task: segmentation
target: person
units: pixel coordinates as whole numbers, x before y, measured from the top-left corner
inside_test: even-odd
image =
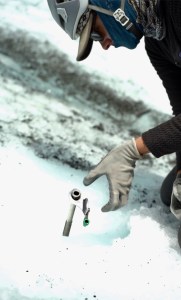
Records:
[[[53,17],[60,27],[73,39],[79,38],[79,43],[77,57],[77,61],[81,61],[87,58],[90,54],[94,41],[99,41],[103,49],[107,50],[112,46],[117,48],[121,47],[125,47],[129,49],[135,49],[143,36],[145,43],[145,49],[153,66],[157,72],[168,95],[173,112],[173,117],[169,120],[161,124],[142,133],[140,137],[135,137],[111,150],[88,174],[83,181],[85,185],[91,184],[102,175],[106,175],[109,183],[110,198],[107,204],[103,206],[102,211],[105,212],[116,210],[127,203],[136,164],[136,161],[142,158],[146,154],[150,152],[157,158],[167,154],[176,153],[176,162],[174,167],[163,181],[160,192],[161,198],[164,203],[169,206],[173,214],[181,221],[181,16],[181,1],[175,0],[106,0],[48,0],[48,4]]]

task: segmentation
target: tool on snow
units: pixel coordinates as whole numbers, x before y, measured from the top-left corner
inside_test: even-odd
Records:
[[[80,208],[81,192],[77,189],[73,189],[70,193],[71,198],[71,202],[69,208],[67,218],[64,227],[63,232],[63,236],[69,236],[69,235],[71,228],[75,211],[76,207],[78,207]],[[88,201],[88,199],[86,198],[82,200],[82,207],[81,209],[84,215],[83,224],[84,227],[88,226],[90,222],[88,216],[89,216],[90,208],[87,207]]]

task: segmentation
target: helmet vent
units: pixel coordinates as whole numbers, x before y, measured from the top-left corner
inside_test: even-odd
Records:
[[[63,8],[57,8],[57,12],[61,20],[62,18],[64,22],[67,22],[67,14],[65,9]]]

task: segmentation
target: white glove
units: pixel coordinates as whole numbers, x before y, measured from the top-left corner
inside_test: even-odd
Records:
[[[137,149],[136,144],[134,138],[124,144],[113,149],[107,154],[95,168],[91,170],[87,176],[85,177],[83,182],[86,186],[91,184],[98,178],[103,175],[106,175],[109,183],[110,199],[108,203],[100,209],[104,212],[113,211],[126,204],[128,200],[128,196],[131,184],[133,178],[136,161],[143,157],[139,153]]]
[[[178,174],[173,184],[173,188],[171,198],[171,203],[170,208],[171,212],[175,215],[177,219],[181,220],[181,174]]]

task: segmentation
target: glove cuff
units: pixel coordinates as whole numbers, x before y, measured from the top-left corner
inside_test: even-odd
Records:
[[[136,159],[140,159],[143,158],[143,155],[140,154],[137,148],[135,138],[132,138],[131,142],[132,140],[132,146],[134,153]]]

